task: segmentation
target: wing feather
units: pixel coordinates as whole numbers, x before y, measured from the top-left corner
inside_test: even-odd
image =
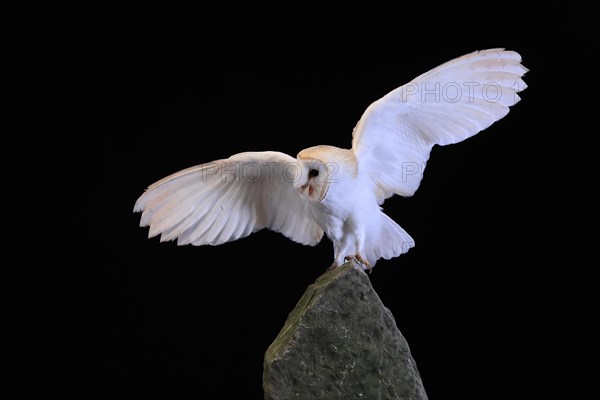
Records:
[[[177,239],[178,245],[216,245],[239,239],[264,228],[274,230],[299,243],[313,245],[319,242],[323,235],[323,231],[312,217],[309,200],[293,187],[293,182],[286,178],[285,168],[297,160],[283,153],[275,152],[248,152],[238,154],[226,159],[189,168],[168,176],[149,186],[135,204],[134,212],[142,212],[140,226],[149,226],[149,237],[161,235],[161,241]]]
[[[238,239],[234,234],[235,229],[239,224],[242,219],[241,214],[241,206],[246,200],[248,192],[243,190],[230,206],[231,211],[228,219],[224,225],[217,241],[223,243]]]
[[[446,145],[460,142],[487,128],[496,121],[507,115],[509,108],[521,100],[517,93],[527,87],[522,77],[528,71],[521,63],[521,57],[517,52],[500,49],[490,49],[471,53],[447,62],[419,76],[407,84],[395,89],[372,104],[365,111],[354,130],[352,148],[358,160],[360,173],[365,175],[372,184],[380,205],[387,198],[395,194],[411,196],[419,187],[430,152],[434,145]]]

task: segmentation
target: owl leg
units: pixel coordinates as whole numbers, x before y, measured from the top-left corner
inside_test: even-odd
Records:
[[[327,270],[331,270],[340,266],[340,264],[338,260],[339,248],[339,246],[337,242],[335,242],[333,243],[334,251],[334,260],[330,267],[328,268],[327,269]]]
[[[348,251],[348,240],[343,239],[339,242],[334,242],[334,260],[328,270],[339,267],[345,263],[346,259],[345,255]]]

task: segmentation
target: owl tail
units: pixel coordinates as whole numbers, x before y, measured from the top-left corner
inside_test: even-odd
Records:
[[[415,245],[413,238],[401,227],[383,212],[379,212],[379,226],[378,234],[368,236],[365,241],[364,251],[364,255],[369,263],[373,266],[379,258],[390,259],[405,253]]]

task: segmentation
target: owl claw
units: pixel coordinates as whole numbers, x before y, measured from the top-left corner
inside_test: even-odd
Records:
[[[359,254],[358,253],[354,255],[346,256],[345,259],[347,261],[353,261],[355,262],[365,270],[370,272],[372,269],[372,265]]]

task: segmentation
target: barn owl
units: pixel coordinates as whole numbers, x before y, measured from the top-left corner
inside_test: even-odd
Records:
[[[464,141],[508,114],[509,108],[520,100],[518,93],[527,87],[521,78],[528,71],[521,63],[521,57],[517,52],[500,49],[488,49],[467,54],[447,62],[419,76],[408,83],[393,90],[368,106],[352,132],[352,148],[346,149],[324,145],[309,147],[299,152],[296,158],[276,151],[238,153],[228,158],[199,165],[174,173],[149,186],[135,203],[134,212],[142,212],[140,226],[149,226],[149,238],[161,234],[161,241],[177,240],[178,245],[218,245],[245,237],[264,228],[279,232],[295,242],[312,246],[320,242],[324,234],[332,241],[334,257],[332,269],[352,260],[365,269],[371,269],[380,258],[390,259],[407,252],[415,243],[409,234],[382,211],[381,204],[392,195],[412,196],[419,187],[427,160],[434,145],[442,146]]]

